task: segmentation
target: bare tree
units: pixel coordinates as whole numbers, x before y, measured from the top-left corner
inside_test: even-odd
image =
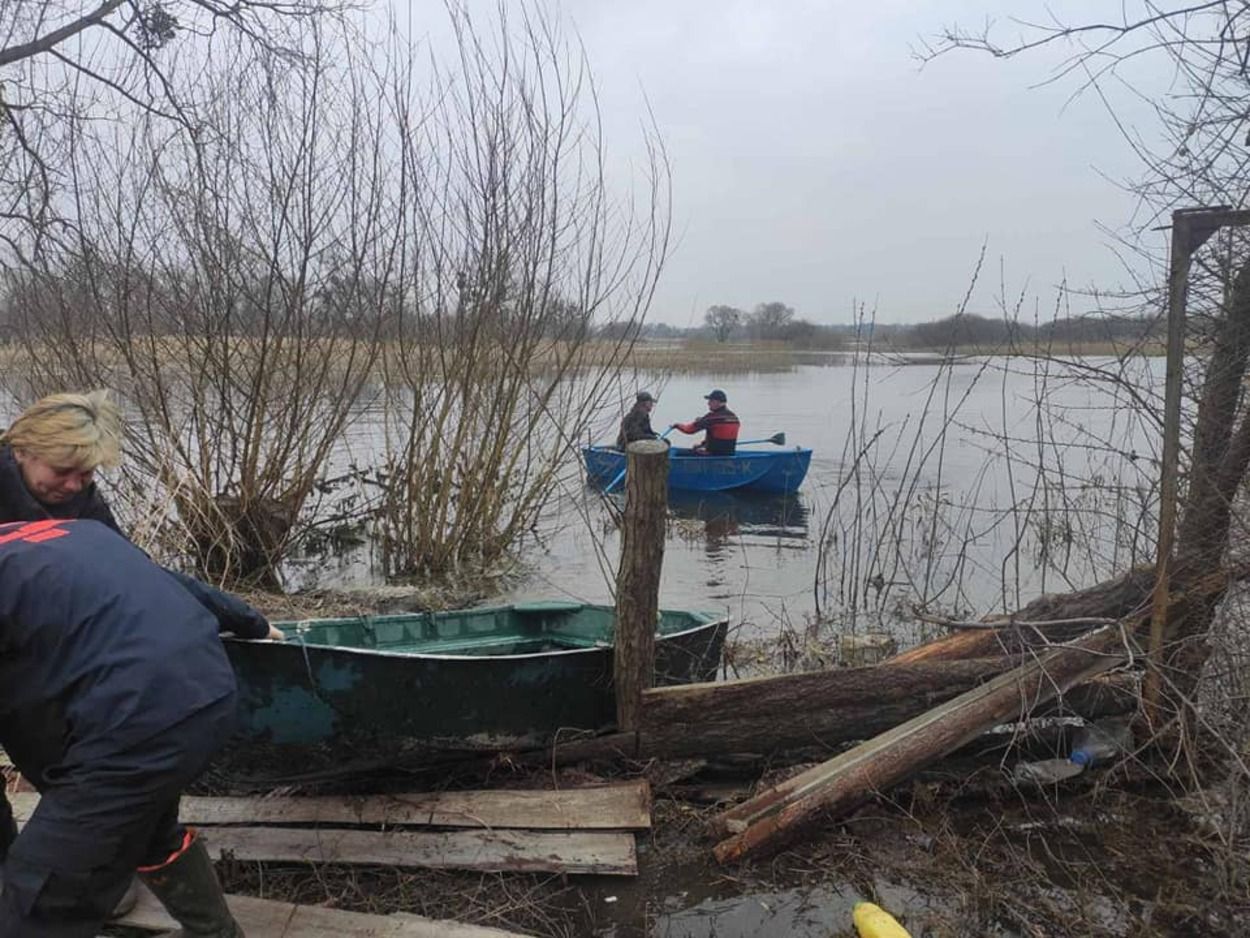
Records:
[[[250,54],[261,54],[267,67],[299,62],[302,52],[297,35],[307,19],[343,10],[345,3],[335,0],[100,0],[92,6],[59,0],[17,0],[0,4],[0,202],[0,235],[12,252],[25,255],[53,228],[69,223],[58,195],[66,190],[69,158],[77,137],[108,126],[137,110],[195,133],[203,130],[204,87],[180,79],[198,73],[213,48],[228,40],[242,43]]]
[[[795,310],[783,303],[776,301],[758,304],[748,318],[749,327],[755,336],[762,339],[778,339],[784,337],[787,328],[794,318]]]
[[[563,41],[556,22],[522,8],[519,26],[502,15],[495,36],[480,33],[462,10],[449,9],[457,43],[453,68],[425,62],[397,38],[364,46],[307,18],[287,38],[302,67],[276,70],[244,37],[222,42],[193,79],[204,101],[193,136],[143,107],[130,128],[76,137],[68,154],[66,231],[7,271],[4,314],[30,366],[7,377],[22,397],[56,388],[104,385],[118,388],[132,412],[128,519],[180,550],[189,548],[201,568],[216,578],[270,582],[300,529],[314,522],[306,507],[340,452],[343,431],[369,393],[387,402],[386,435],[381,456],[378,525],[388,571],[439,576],[495,561],[538,524],[548,500],[579,475],[576,446],[602,412],[638,334],[668,247],[667,165],[657,138],[648,138],[648,176],[639,202],[617,202],[608,195],[589,71],[579,49]]]
[[[374,367],[379,332],[401,296],[392,175],[378,87],[345,46],[323,58],[319,30],[310,22],[299,47],[308,67],[275,74],[250,65],[248,41],[235,37],[195,80],[217,103],[202,113],[199,139],[169,132],[161,116],[145,111],[129,131],[78,141],[67,164],[74,194],[69,236],[50,241],[33,261],[6,273],[10,326],[23,349],[26,368],[8,376],[24,395],[69,387],[116,386],[130,410],[124,514],[140,536],[172,535],[167,545],[195,556],[201,570],[219,579],[272,582],[302,513]]]
[[[1144,206],[1125,247],[1164,271],[1161,241],[1151,231],[1176,208],[1226,205],[1244,209],[1250,190],[1250,154],[1245,117],[1250,106],[1250,4],[1202,1],[1169,9],[1147,0],[1123,5],[1118,19],[1104,22],[1024,24],[1023,36],[1008,44],[997,40],[991,27],[978,30],[949,29],[920,52],[925,60],[956,49],[973,49],[1005,59],[1045,47],[1065,49],[1067,55],[1051,79],[1076,81],[1078,91],[1098,94],[1143,165],[1142,177],[1130,186]],[[1243,551],[1248,529],[1239,509],[1250,455],[1250,404],[1246,394],[1250,365],[1250,237],[1228,231],[1212,240],[1194,259],[1187,324],[1189,349],[1201,352],[1188,358],[1188,390],[1193,421],[1186,431],[1192,443],[1186,455],[1184,495],[1175,551],[1175,577],[1179,587],[1228,563],[1230,553]],[[1169,650],[1163,676],[1182,726],[1191,730],[1203,720],[1197,706],[1200,675],[1207,669],[1213,625],[1223,592],[1197,602],[1182,602],[1171,614],[1165,630]],[[1145,130],[1118,118],[1124,95],[1149,104],[1157,120]],[[1144,302],[1156,312],[1162,307],[1161,272]],[[1243,625],[1234,640],[1244,663],[1248,643]],[[1151,87],[1147,68],[1161,76],[1159,87]]]
[[[452,10],[459,55],[456,65],[421,96],[404,84],[392,94],[400,133],[407,292],[398,331],[385,359],[392,422],[385,471],[390,481],[379,523],[390,573],[440,577],[491,567],[538,524],[550,499],[581,475],[575,447],[617,392],[616,378],[637,336],[666,254],[668,235],[668,176],[664,153],[653,133],[647,140],[647,173],[638,203],[618,203],[609,195],[591,77],[581,50],[563,40],[556,21],[522,7],[516,24],[503,15],[492,34],[479,29],[464,11]]]
[[[717,342],[724,343],[743,321],[744,315],[742,311],[734,307],[723,305],[714,305],[707,310],[704,319],[706,326],[712,330]]]

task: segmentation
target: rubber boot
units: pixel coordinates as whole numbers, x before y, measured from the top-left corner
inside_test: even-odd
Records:
[[[162,865],[140,869],[139,877],[183,928],[171,934],[180,938],[243,938],[243,932],[229,911],[211,859],[206,849],[193,830],[189,830],[181,849]]]

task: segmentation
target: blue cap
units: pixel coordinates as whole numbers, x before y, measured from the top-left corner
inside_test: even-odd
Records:
[[[727,397],[724,391],[719,389],[714,389],[707,395],[705,395],[705,399],[723,402],[727,402]]]

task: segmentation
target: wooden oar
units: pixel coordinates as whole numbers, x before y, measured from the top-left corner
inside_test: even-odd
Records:
[[[603,494],[608,494],[619,484],[626,474],[627,464],[627,455],[626,457],[626,465],[608,485],[603,490]],[[667,435],[675,428],[671,426],[660,435],[659,439],[667,439]]]
[[[776,445],[785,445],[786,441],[786,433],[780,432],[766,439],[762,439],[743,441],[738,441],[737,446],[762,443],[770,443]]]

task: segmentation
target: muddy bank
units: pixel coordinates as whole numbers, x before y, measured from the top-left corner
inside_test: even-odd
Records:
[[[756,772],[753,765],[656,763],[633,768],[654,781],[654,828],[638,838],[640,875],[635,879],[306,867],[228,862],[222,868],[229,890],[373,913],[405,911],[547,936],[599,935],[614,938],[745,938],[756,935],[852,938],[850,910],[861,899],[877,901],[902,919],[915,938],[1250,934],[1246,846],[1223,842],[1223,829],[1202,800],[1179,801],[1151,772],[1102,771],[1057,788],[1020,788],[1011,783],[1006,765],[949,762],[865,807],[843,823],[820,825],[804,843],[767,860],[729,869],[714,863],[704,825],[724,805],[796,769]],[[492,770],[456,782],[507,787],[564,787],[603,780],[619,770],[597,764],[551,771],[519,771],[501,759]],[[389,776],[295,792],[404,788],[402,776]]]
[[[227,861],[221,868],[229,890],[377,914],[403,911],[482,924],[535,935],[691,938],[754,936],[852,936],[850,911],[857,900],[876,900],[902,919],[915,937],[1250,935],[1250,842],[1232,817],[1237,802],[1212,785],[1206,796],[1185,796],[1168,782],[1168,767],[1133,761],[1046,788],[1017,786],[1009,771],[1018,753],[948,759],[839,823],[820,824],[802,844],[768,860],[731,868],[715,865],[705,824],[715,812],[798,770],[744,758],[692,763],[657,762],[628,766],[589,763],[557,770],[526,768],[504,755],[462,767],[365,770],[337,780],[283,785],[283,794],[363,793],[457,787],[563,787],[643,774],[654,788],[654,828],[639,837],[638,879],[302,866]],[[449,596],[399,588],[248,597],[273,617],[290,618],[444,608]],[[268,790],[215,771],[203,781],[213,793],[262,794]],[[1028,752],[1034,759],[1067,751],[1061,735]],[[822,646],[796,657],[805,662],[831,651]],[[1210,766],[1208,778],[1220,778],[1221,766]]]

